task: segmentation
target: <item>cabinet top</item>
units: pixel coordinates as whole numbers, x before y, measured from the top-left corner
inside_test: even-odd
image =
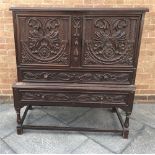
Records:
[[[50,7],[52,8],[46,7],[12,7],[8,10],[17,11],[32,11],[30,12],[37,11],[112,11],[112,12],[118,11],[121,12],[119,11],[123,12],[121,11],[125,12],[123,11],[130,12],[148,12],[149,10],[148,8],[144,8],[140,7],[136,8],[64,8]]]

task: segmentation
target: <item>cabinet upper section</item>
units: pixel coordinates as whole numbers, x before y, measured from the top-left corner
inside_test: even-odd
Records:
[[[143,21],[144,13],[149,10],[144,8],[132,9],[56,9],[50,10],[52,9],[30,8],[11,8],[13,11],[15,40],[17,60],[17,64],[23,66],[36,65],[56,67],[85,67],[90,68],[101,67],[136,67],[138,58]]]

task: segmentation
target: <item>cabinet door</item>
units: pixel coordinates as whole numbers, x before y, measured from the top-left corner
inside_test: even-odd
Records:
[[[70,31],[69,27],[70,21],[70,16],[60,15],[59,16],[48,13],[39,15],[39,13],[34,13],[30,14],[21,14],[17,15],[17,42],[16,40],[17,48],[17,55],[18,61],[17,63],[21,65],[30,65],[39,64],[43,65],[47,64],[53,66],[69,66],[70,64]]]
[[[135,65],[135,61],[137,56],[137,48],[139,29],[140,16],[128,16],[130,15],[122,16],[108,15],[106,16],[84,16],[83,27],[83,47],[82,62],[82,66],[95,67],[95,66],[100,67],[132,67]]]

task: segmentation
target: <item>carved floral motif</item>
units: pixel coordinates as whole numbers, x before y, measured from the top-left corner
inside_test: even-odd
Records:
[[[23,41],[24,40],[21,41],[22,47],[22,62],[25,63],[33,63],[31,62],[47,63],[52,62],[60,64],[67,64],[69,63],[68,58],[68,53],[66,52],[65,51],[67,44],[68,41],[67,40],[63,40],[60,36],[60,31],[61,19],[57,18],[45,18],[45,19],[37,17],[31,17],[26,20],[26,21],[28,33],[27,35],[27,39]]]
[[[81,72],[44,72],[33,72],[27,71],[29,72],[23,72],[23,79],[28,80],[35,80],[50,81],[60,81],[77,82],[125,82],[130,83],[129,74],[130,73],[117,73],[99,72],[94,73],[88,72],[85,73]]]
[[[74,44],[74,48],[73,52],[74,60],[77,61],[78,61],[79,52],[78,48],[79,44],[79,40],[80,32],[79,31],[81,27],[80,24],[81,24],[81,20],[79,16],[73,16],[72,20],[73,24],[73,37],[72,37]]]
[[[98,102],[103,104],[106,103],[125,103],[126,101],[126,95],[120,95],[110,94],[112,95],[101,93],[103,94],[84,94],[66,93],[61,92],[57,93],[37,92],[22,92],[22,100],[30,100],[45,101],[52,102],[61,101],[78,102]]]
[[[126,18],[104,18],[100,17],[102,18],[97,18],[94,23],[95,30],[93,38],[89,40],[85,40],[85,46],[86,44],[84,59],[84,63],[85,65],[92,64],[121,64],[132,65],[133,63],[133,58],[134,46],[135,40],[130,40],[128,36],[130,32],[129,31],[130,22],[131,21]]]

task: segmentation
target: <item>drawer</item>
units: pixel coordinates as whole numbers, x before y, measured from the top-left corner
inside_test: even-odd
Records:
[[[20,68],[19,71],[19,81],[28,82],[56,82],[83,83],[95,83],[114,84],[132,84],[133,82],[133,71],[124,71],[118,70],[120,71],[110,70],[102,70],[98,71],[92,70],[93,71],[86,70],[82,70],[76,71],[72,70],[68,71],[64,70],[56,70],[38,69],[26,69]]]
[[[117,87],[119,86],[114,87],[110,87],[101,85],[91,84],[82,84],[84,85],[78,84],[46,84],[25,84],[21,83],[21,85],[15,84],[17,85],[13,86],[14,92],[14,96],[18,96],[17,98],[22,105],[32,103],[30,104],[36,105],[34,104],[41,105],[53,105],[80,106],[94,106],[98,107],[103,106],[113,106],[111,105],[120,106],[127,106],[133,102],[134,88],[130,87]]]

